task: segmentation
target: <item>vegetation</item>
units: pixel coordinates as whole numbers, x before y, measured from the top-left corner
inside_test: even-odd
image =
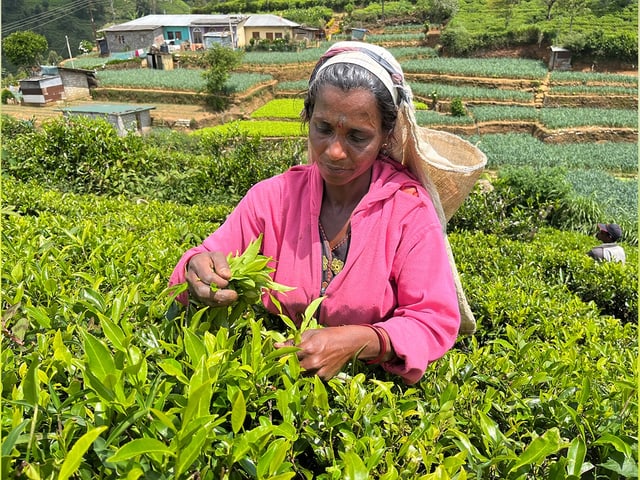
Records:
[[[100,87],[134,88],[155,89],[178,91],[191,91],[196,92],[203,91],[207,85],[204,76],[204,70],[196,69],[156,70],[150,69],[119,69],[117,70],[106,70],[97,72],[96,76]],[[223,86],[222,90],[225,94],[240,93],[245,91],[258,84],[272,79],[272,76],[265,74],[236,72],[230,73]]]
[[[4,55],[12,62],[19,67],[26,68],[30,68],[37,65],[48,48],[48,43],[45,37],[31,31],[18,31],[7,36],[3,41],[2,50]]]
[[[208,96],[207,103],[216,110],[223,110],[228,106],[229,100],[226,94],[225,85],[230,75],[231,71],[238,67],[242,60],[242,52],[233,50],[217,44],[206,50],[202,61],[205,66],[205,70],[202,75],[205,81],[205,85],[204,89]]]
[[[637,402],[635,381],[637,350],[637,249],[625,241],[629,264],[597,264],[584,254],[597,240],[575,230],[603,217],[574,196],[559,170],[523,168],[501,171],[491,190],[478,187],[452,220],[450,237],[461,275],[480,328],[473,337],[459,339],[454,349],[430,367],[421,383],[407,387],[377,368],[353,361],[340,376],[327,382],[303,375],[292,350],[274,351],[273,341],[298,334],[285,319],[272,318],[256,305],[225,321],[213,308],[176,309],[165,287],[168,275],[183,251],[199,242],[222,222],[244,190],[259,178],[285,169],[305,142],[270,143],[235,134],[227,136],[207,130],[192,134],[157,130],[149,138],[119,138],[104,121],[92,120],[83,125],[56,119],[42,131],[22,122],[2,122],[5,158],[26,158],[3,170],[3,282],[2,393],[3,477],[200,478],[444,478],[629,478],[637,477]],[[96,152],[77,151],[86,141],[84,131],[93,131]],[[90,154],[111,167],[92,174]]]

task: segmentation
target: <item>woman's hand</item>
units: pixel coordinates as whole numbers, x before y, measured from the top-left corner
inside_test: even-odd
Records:
[[[193,256],[189,261],[187,265],[185,277],[188,285],[190,295],[201,303],[212,306],[221,306],[230,305],[238,299],[238,294],[233,290],[224,288],[228,286],[231,276],[231,272],[225,254],[221,252],[203,252]],[[218,287],[212,290],[211,285]]]
[[[315,374],[325,380],[330,379],[342,370],[345,364],[356,357],[362,359],[371,359],[377,357],[380,352],[379,340],[375,332],[370,328],[357,325],[347,325],[349,326],[330,327],[306,330],[302,335],[300,343],[295,345],[301,349],[297,353],[301,367],[305,369],[307,374]],[[275,344],[276,349],[287,346],[294,346],[294,341],[290,339],[285,342]],[[383,360],[386,361],[393,357],[394,353],[390,351]]]

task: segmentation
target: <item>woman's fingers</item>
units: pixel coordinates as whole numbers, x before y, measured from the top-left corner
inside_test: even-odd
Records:
[[[190,294],[203,303],[213,306],[219,306],[230,305],[238,299],[238,294],[233,290],[224,288],[229,284],[231,276],[231,272],[225,255],[221,252],[203,252],[192,257],[188,264],[185,277],[189,287]]]

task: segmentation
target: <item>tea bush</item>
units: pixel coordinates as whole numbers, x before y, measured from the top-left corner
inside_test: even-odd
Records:
[[[551,251],[561,258],[577,258],[587,248],[588,236],[547,229],[531,243],[514,241],[499,235],[467,232],[451,233],[451,243],[480,328],[474,337],[460,339],[454,349],[430,367],[421,383],[407,387],[377,368],[353,361],[341,375],[327,382],[302,375],[292,350],[274,351],[273,341],[295,333],[254,307],[234,323],[211,331],[201,329],[212,312],[205,308],[174,309],[165,289],[167,276],[183,250],[201,241],[228,213],[229,207],[190,207],[161,202],[136,203],[125,199],[63,193],[7,178],[3,197],[2,290],[4,329],[2,340],[2,477],[59,478],[321,478],[500,478],[632,478],[637,475],[636,402],[634,376],[637,341],[636,325],[607,315],[572,292],[554,266],[539,267]],[[628,276],[638,252],[629,248],[629,266],[610,270],[611,278],[637,280]],[[618,290],[619,300],[633,304],[638,294],[631,288]]]
[[[217,321],[220,311],[194,306],[178,309],[165,288],[171,270],[184,250],[199,243],[226,218],[240,195],[256,181],[284,169],[304,155],[304,141],[285,141],[275,144],[241,134],[204,130],[188,137],[167,132],[132,140],[112,136],[98,123],[107,161],[122,153],[122,171],[111,182],[129,185],[122,194],[117,188],[94,196],[95,177],[64,178],[63,171],[73,177],[70,164],[91,160],[72,156],[74,139],[64,137],[66,124],[57,124],[45,150],[44,130],[21,132],[4,144],[5,154],[28,154],[26,139],[44,153],[57,188],[50,188],[32,156],[25,165],[31,177],[15,162],[3,178],[2,281],[2,451],[2,478],[194,478],[209,479],[366,478],[395,479],[478,478],[515,480],[520,478],[595,479],[637,478],[637,270],[637,248],[624,241],[628,264],[597,264],[585,254],[597,240],[577,232],[548,228],[556,224],[592,222],[590,205],[579,203],[563,169],[504,169],[490,185],[482,182],[451,222],[450,239],[465,290],[479,325],[474,337],[460,338],[453,349],[429,368],[420,383],[408,387],[378,368],[354,361],[328,383],[302,374],[293,349],[274,351],[273,342],[299,333],[255,304],[227,324]]]
[[[200,204],[225,203],[233,204],[254,184],[262,179],[282,172],[291,165],[302,162],[301,141],[291,140],[278,141],[277,148],[236,128],[220,133],[205,129],[191,135],[161,132],[143,138],[132,133],[120,138],[113,127],[106,120],[75,117],[70,119],[58,118],[43,122],[42,129],[36,129],[14,122],[6,122],[6,129],[15,133],[3,144],[4,174],[23,180],[36,180],[61,190],[111,195],[124,195],[129,198],[157,199],[189,204],[196,200]]]

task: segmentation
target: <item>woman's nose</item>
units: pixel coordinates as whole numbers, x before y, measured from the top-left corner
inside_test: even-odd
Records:
[[[340,139],[335,136],[330,142],[327,148],[327,154],[331,160],[336,161],[342,160],[346,157],[346,153],[342,143]]]

